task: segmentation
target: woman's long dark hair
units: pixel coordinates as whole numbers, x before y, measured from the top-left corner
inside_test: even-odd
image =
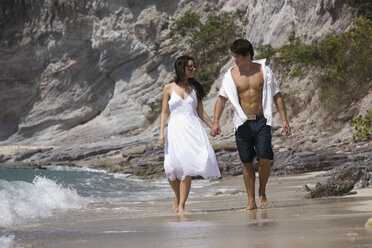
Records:
[[[191,60],[195,63],[194,59],[190,56],[184,55],[185,56],[178,57],[175,62],[176,80],[176,84],[183,88],[186,82],[186,68],[188,65],[188,61]],[[198,81],[193,78],[188,78],[187,81],[190,84],[196,89],[197,93],[197,97],[200,101],[204,98],[205,94],[204,88],[202,86]]]

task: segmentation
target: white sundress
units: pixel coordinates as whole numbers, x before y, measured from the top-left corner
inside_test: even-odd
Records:
[[[168,128],[166,137],[166,141],[164,149],[164,168],[166,176],[172,181],[176,179],[184,180],[186,176],[201,176],[206,179],[212,179],[221,177],[214,151],[210,143],[207,135],[203,127],[198,118],[196,109],[198,102],[196,94],[193,89],[189,96],[185,100],[172,90],[170,99],[168,102],[171,115],[168,124]]]

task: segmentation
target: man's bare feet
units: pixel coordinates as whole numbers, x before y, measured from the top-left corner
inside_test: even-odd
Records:
[[[266,196],[264,195],[265,196],[260,196],[259,199],[259,203],[260,207],[264,207],[268,206],[268,202]]]
[[[249,201],[247,207],[246,206],[245,210],[250,210],[257,209],[257,206],[255,201]]]

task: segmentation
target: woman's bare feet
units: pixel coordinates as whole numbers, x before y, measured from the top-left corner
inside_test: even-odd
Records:
[[[252,202],[251,199],[248,203],[247,208],[246,206],[245,210],[250,210],[257,209],[257,206],[255,201],[253,200]]]
[[[184,206],[180,206],[182,205],[178,206],[178,213],[181,214],[181,215],[186,213]]]
[[[268,202],[266,196],[264,195],[262,196],[260,196],[259,199],[259,203],[260,207],[264,207],[268,206]]]
[[[174,202],[173,209],[174,213],[177,213],[178,211],[178,204],[179,204],[177,199],[175,199]]]

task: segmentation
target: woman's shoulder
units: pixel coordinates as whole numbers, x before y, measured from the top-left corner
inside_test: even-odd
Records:
[[[175,83],[177,82],[169,82],[171,83],[167,83],[163,86],[166,87],[173,87],[178,84]]]
[[[169,83],[164,84],[164,87],[172,87],[177,84],[175,82],[171,82]]]
[[[171,91],[173,88],[175,84],[175,82],[170,82],[172,83],[168,83],[164,84],[163,89],[163,91]]]

